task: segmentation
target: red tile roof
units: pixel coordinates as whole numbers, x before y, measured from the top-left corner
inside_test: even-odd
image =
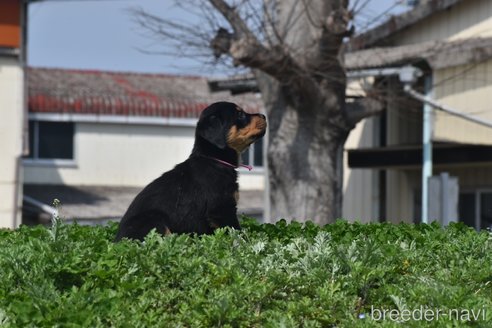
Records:
[[[205,107],[216,101],[230,101],[236,103],[248,111],[258,112],[262,106],[260,100],[255,95],[251,94],[232,96],[228,92],[210,93],[206,78],[202,77],[156,74],[126,73],[103,71],[39,68],[27,68],[28,90],[28,105],[30,113],[58,113],[143,116],[189,118],[196,118]]]

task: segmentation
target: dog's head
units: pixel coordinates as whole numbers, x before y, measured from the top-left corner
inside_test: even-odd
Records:
[[[230,148],[239,153],[243,152],[250,145],[257,140],[264,136],[267,124],[265,116],[261,114],[251,114],[247,113],[241,108],[234,103],[224,102],[217,102],[206,108],[201,114],[197,126],[196,137],[204,139],[209,143],[220,149]]]

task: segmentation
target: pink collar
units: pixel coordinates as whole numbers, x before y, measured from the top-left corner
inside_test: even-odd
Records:
[[[236,169],[240,167],[242,167],[248,169],[250,172],[253,168],[253,167],[249,165],[241,164],[237,165],[237,166],[230,163],[213,157],[209,157],[209,158],[214,160],[220,163],[225,165]]]

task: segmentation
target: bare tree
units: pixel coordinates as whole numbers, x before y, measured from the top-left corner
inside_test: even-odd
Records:
[[[379,101],[366,98],[346,104],[346,75],[340,55],[344,39],[352,34],[353,11],[349,10],[348,0],[240,0],[232,1],[218,0],[198,1],[188,0],[186,10],[195,12],[202,19],[196,24],[161,18],[140,10],[133,11],[140,24],[174,50],[184,55],[207,59],[250,69],[254,73],[266,107],[269,120],[269,144],[268,153],[270,193],[273,218],[294,218],[300,220],[309,219],[321,224],[328,223],[341,216],[342,200],[342,160],[343,146],[351,129],[361,120],[380,111],[381,107]],[[183,6],[183,0],[178,5]]]

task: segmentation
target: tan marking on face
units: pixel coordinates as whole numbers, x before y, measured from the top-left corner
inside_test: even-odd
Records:
[[[164,234],[166,236],[171,234],[172,233],[168,227],[165,227]]]
[[[250,124],[241,129],[238,129],[237,126],[233,126],[229,131],[227,138],[227,142],[228,146],[235,150],[239,153],[242,153],[249,145],[255,141],[255,136],[264,132],[266,128],[266,121],[259,116],[252,116]]]
[[[220,228],[220,226],[214,222],[212,221],[210,221],[210,227],[215,230],[215,229]]]

